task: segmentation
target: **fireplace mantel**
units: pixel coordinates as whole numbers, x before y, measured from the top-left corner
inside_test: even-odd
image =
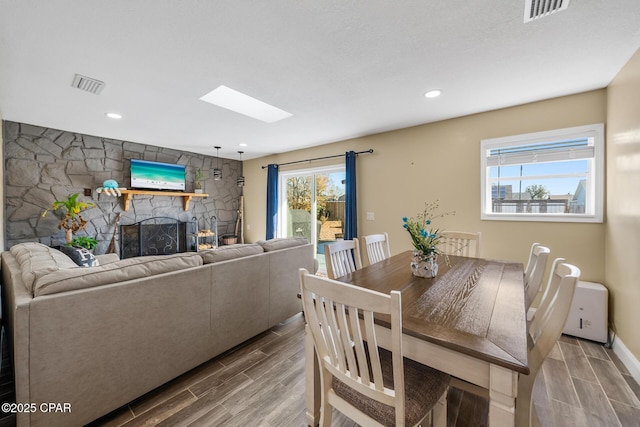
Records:
[[[120,189],[120,191],[123,196],[124,207],[124,211],[129,211],[130,201],[133,195],[147,195],[158,196],[181,197],[183,198],[183,208],[186,212],[188,209],[190,200],[194,197],[208,197],[209,195],[205,193],[187,193],[183,192],[161,191],[139,190],[124,189]]]

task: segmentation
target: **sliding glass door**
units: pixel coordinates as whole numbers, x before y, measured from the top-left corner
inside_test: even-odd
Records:
[[[297,236],[306,238],[316,246],[316,256],[320,265],[320,271],[326,271],[324,264],[323,245],[343,237],[344,227],[345,171],[344,166],[329,167],[300,170],[288,172],[279,172],[279,192],[280,196],[279,219],[279,231],[280,237],[290,237]]]

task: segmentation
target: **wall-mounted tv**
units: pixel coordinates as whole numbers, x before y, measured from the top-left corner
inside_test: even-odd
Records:
[[[185,191],[185,165],[156,162],[134,159],[130,159],[131,169],[131,187],[139,189],[149,189],[164,190]]]

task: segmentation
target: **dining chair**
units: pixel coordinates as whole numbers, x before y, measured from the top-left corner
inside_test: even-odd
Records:
[[[324,249],[324,253],[328,277],[332,279],[336,279],[362,268],[362,264],[358,240],[355,239],[351,240],[340,240],[330,244],[325,244]]]
[[[390,257],[390,250],[388,234],[387,232],[380,234],[373,234],[365,236],[362,238],[364,241],[368,259],[370,264],[374,264]]]
[[[544,275],[546,268],[548,258],[550,253],[550,249],[541,245],[538,243],[534,243],[531,248],[528,264],[524,274],[525,292],[525,308],[529,310],[538,293],[543,290],[541,286],[543,282]]]
[[[575,289],[580,276],[580,270],[575,266],[565,263],[565,259],[559,258],[553,261],[550,277],[534,319],[529,325],[527,337],[528,345],[528,357],[529,375],[519,375],[516,405],[516,427],[539,426],[539,421],[533,407],[533,388],[544,361],[561,335],[568,317]],[[488,390],[452,377],[451,386],[466,391],[488,398]]]
[[[432,412],[434,425],[446,427],[446,394],[450,380],[448,375],[414,361],[403,358],[402,333],[401,293],[393,290],[389,295],[310,274],[306,269],[300,269],[301,294],[306,323],[306,333],[311,334],[319,362],[321,398],[320,426],[331,426],[332,408],[336,409],[360,425],[367,426],[392,426],[418,425]],[[374,324],[374,314],[390,318],[390,351],[377,346],[379,334]]]
[[[554,281],[553,272],[557,269],[559,264],[567,262],[564,258],[556,258],[552,264],[550,275],[539,302],[538,307],[532,307],[528,310],[527,317],[527,322],[529,335],[534,336],[539,334],[542,326],[542,319],[543,315],[542,313],[536,322],[535,318],[537,317],[538,312],[543,313],[549,310],[549,308],[553,303],[554,298],[558,291],[558,280]]]
[[[481,232],[442,231],[438,247],[441,253],[447,255],[453,255],[480,258],[480,252]]]
[[[516,426],[531,426],[534,421],[539,425],[533,404],[533,389],[536,379],[540,372],[543,362],[561,335],[568,317],[576,286],[580,276],[580,270],[575,266],[565,263],[563,259],[556,259],[553,264],[549,282],[545,291],[547,298],[542,301],[529,328],[529,341],[528,362],[530,371],[530,375],[520,375],[518,383],[518,391],[516,405]]]

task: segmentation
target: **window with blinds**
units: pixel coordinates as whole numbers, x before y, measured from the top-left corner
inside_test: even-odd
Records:
[[[603,222],[604,154],[604,124],[590,125],[529,134],[481,140],[481,179],[482,219],[491,220],[563,221],[576,222]]]

